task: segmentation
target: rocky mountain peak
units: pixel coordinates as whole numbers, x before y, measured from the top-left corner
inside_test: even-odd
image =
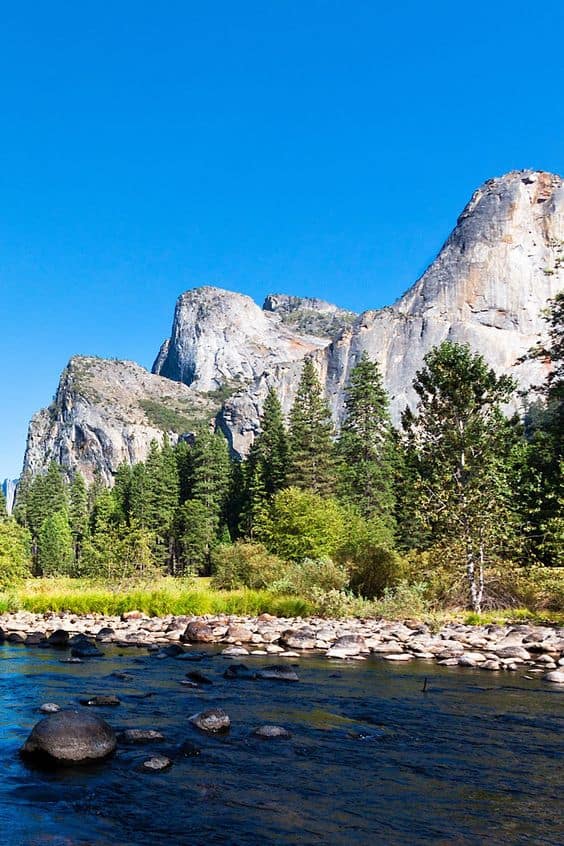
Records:
[[[192,289],[178,297],[170,339],[163,344],[150,374],[136,364],[81,357],[72,358],[63,374],[54,403],[31,420],[24,468],[35,473],[54,459],[71,469],[80,468],[89,479],[96,470],[109,482],[120,462],[143,460],[151,440],[166,431],[175,438],[213,419],[221,426],[236,454],[246,454],[259,427],[259,417],[268,388],[276,388],[286,413],[291,407],[305,356],[312,356],[337,423],[342,417],[345,392],[351,370],[364,351],[379,363],[391,401],[391,412],[396,423],[405,405],[414,401],[411,383],[428,350],[445,339],[465,343],[482,354],[496,371],[514,374],[523,389],[545,377],[542,362],[517,363],[546,330],[541,314],[548,300],[564,287],[564,185],[560,176],[540,171],[515,171],[486,182],[472,196],[435,260],[413,286],[389,308],[365,311],[360,317],[320,299],[271,294],[261,308],[248,296],[209,286]]]

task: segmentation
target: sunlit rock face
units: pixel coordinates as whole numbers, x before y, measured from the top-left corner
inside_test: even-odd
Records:
[[[146,459],[152,439],[161,440],[165,431],[174,443],[180,433],[193,431],[198,424],[208,425],[218,411],[209,398],[183,385],[154,375],[133,362],[77,356],[72,358],[62,374],[54,401],[49,407],[38,412],[30,421],[23,471],[33,474],[44,471],[52,460],[60,464],[72,474],[78,470],[91,482],[98,474],[104,482],[111,484],[119,464],[133,464]]]
[[[342,416],[345,390],[352,368],[364,351],[380,363],[396,423],[405,405],[414,401],[412,381],[427,351],[445,339],[467,343],[499,371],[513,374],[523,389],[545,377],[542,362],[517,362],[536,342],[547,327],[541,315],[549,299],[564,287],[564,189],[561,177],[538,171],[517,171],[487,182],[475,192],[441,251],[421,278],[392,306],[355,315],[319,299],[272,294],[261,308],[247,296],[212,287],[195,288],[179,296],[170,337],[161,347],[151,374],[134,363],[74,358],[63,373],[54,405],[36,414],[30,425],[24,469],[39,472],[53,459],[92,478],[96,470],[109,482],[119,465],[145,459],[151,440],[167,431],[173,440],[202,425],[220,425],[236,454],[246,454],[258,430],[260,412],[269,387],[277,389],[285,412],[290,410],[305,355],[312,357],[324,386],[337,425]]]

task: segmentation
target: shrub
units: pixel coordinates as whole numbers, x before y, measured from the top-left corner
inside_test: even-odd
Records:
[[[345,531],[345,511],[333,498],[325,498],[309,491],[292,487],[280,491],[274,498],[270,514],[264,526],[264,541],[270,550],[286,560],[300,561],[306,558],[318,559],[327,556],[332,558],[342,545]]]
[[[286,565],[280,558],[268,552],[266,548],[261,543],[238,541],[230,545],[221,544],[212,552],[212,585],[217,589],[230,590],[241,587],[246,587],[259,590],[269,588],[275,582],[283,577]]]
[[[31,538],[29,532],[11,519],[0,521],[0,589],[8,588],[31,574]]]
[[[332,591],[341,591],[348,585],[349,574],[345,566],[336,563],[328,557],[317,559],[311,559],[307,558],[300,562],[294,562],[287,565],[283,578],[273,584],[273,589],[281,593],[297,595],[316,601],[321,593]]]

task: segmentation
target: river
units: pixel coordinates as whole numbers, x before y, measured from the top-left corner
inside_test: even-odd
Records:
[[[156,658],[142,649],[107,648],[104,657],[79,664],[64,664],[58,651],[7,644],[0,646],[0,843],[4,846],[168,846],[288,844],[359,844],[461,846],[488,844],[562,846],[564,829],[561,813],[564,710],[563,691],[536,678],[525,679],[526,671],[510,674],[440,666],[421,660],[398,666],[375,658],[347,663],[309,656],[299,661],[300,682],[224,680],[223,672],[230,663],[210,647],[201,663]],[[122,703],[119,707],[94,709],[116,728],[155,728],[165,733],[165,742],[143,746],[120,746],[114,758],[95,766],[47,771],[30,768],[17,753],[39,715],[40,703],[76,704],[81,696],[99,693],[117,693]],[[213,706],[223,707],[232,719],[231,731],[224,737],[204,736],[188,724],[189,715]],[[290,740],[262,740],[251,735],[254,727],[278,723],[293,732]],[[139,766],[154,753],[172,756],[174,766],[160,773],[144,773]],[[187,672],[196,668],[215,682],[196,691],[179,684]],[[188,739],[202,750],[198,756],[182,757],[177,750]],[[272,659],[252,656],[245,662],[257,667],[274,663]]]

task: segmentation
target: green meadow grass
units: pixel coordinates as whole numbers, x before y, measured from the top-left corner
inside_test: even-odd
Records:
[[[77,615],[92,613],[108,615],[118,615],[131,610],[139,610],[151,616],[183,615],[227,614],[250,616],[266,613],[281,617],[306,616],[312,613],[312,605],[299,597],[278,595],[269,592],[244,589],[231,591],[216,591],[209,588],[209,580],[203,579],[185,580],[165,578],[149,584],[123,584],[109,585],[87,579],[51,578],[29,580],[8,592],[0,594],[0,612],[22,610],[39,613],[66,611]]]

